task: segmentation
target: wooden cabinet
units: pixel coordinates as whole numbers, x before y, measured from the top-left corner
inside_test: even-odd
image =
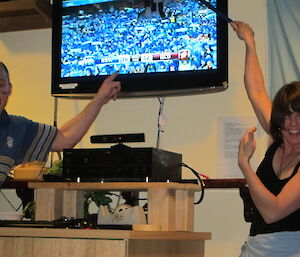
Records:
[[[194,211],[193,204],[195,191],[200,191],[200,186],[193,184],[171,183],[125,183],[120,182],[110,183],[103,183],[85,182],[81,183],[45,182],[29,182],[28,186],[36,190],[36,220],[52,220],[63,215],[78,215],[82,205],[82,192],[89,190],[110,190],[115,191],[119,190],[148,191],[148,218],[149,224],[161,225],[163,231],[106,230],[96,229],[41,228],[17,227],[0,227],[0,250],[1,256],[20,257],[114,257],[204,257],[204,248],[205,240],[211,240],[211,232],[193,232]]]
[[[0,248],[1,256],[18,257],[109,257],[200,257],[204,257],[204,246],[205,240],[211,239],[211,233],[203,232],[152,232],[117,230],[97,230],[46,228],[2,228],[0,230]]]
[[[0,32],[5,32],[34,29],[49,28],[52,26],[52,7],[49,2],[49,0],[10,0],[6,1],[0,1]]]

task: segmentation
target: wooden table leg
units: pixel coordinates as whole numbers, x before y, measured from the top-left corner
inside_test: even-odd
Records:
[[[192,191],[180,190],[176,190],[176,201],[175,205],[176,221],[176,231],[188,231],[193,232],[194,230],[194,192]]]
[[[38,221],[52,221],[59,218],[64,215],[63,214],[63,190],[49,189],[45,188],[47,189],[36,189],[36,194],[35,199],[36,205],[35,220]]]
[[[148,191],[148,223],[150,224],[161,225],[163,231],[175,231],[175,189],[155,188],[150,188]]]
[[[64,216],[68,218],[75,218],[79,219],[84,218],[84,197],[85,191],[79,190],[64,190],[63,195],[63,216]]]

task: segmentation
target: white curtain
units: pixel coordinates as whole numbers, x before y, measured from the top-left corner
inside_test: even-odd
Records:
[[[300,0],[267,0],[268,21],[269,53],[270,91],[272,99],[281,86],[292,81],[300,81]]]

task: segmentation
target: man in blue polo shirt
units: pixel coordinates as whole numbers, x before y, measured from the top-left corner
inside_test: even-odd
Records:
[[[66,148],[72,148],[80,141],[94,121],[99,113],[103,105],[110,101],[111,99],[115,100],[121,88],[120,82],[115,80],[117,72],[107,78],[103,83],[95,96],[81,112],[58,129],[52,126],[35,122],[20,116],[10,115],[6,112],[5,108],[12,89],[12,85],[10,81],[9,72],[5,64],[0,61],[0,188],[13,167],[23,162],[27,162],[36,160],[41,161],[46,161],[49,151],[60,151]]]

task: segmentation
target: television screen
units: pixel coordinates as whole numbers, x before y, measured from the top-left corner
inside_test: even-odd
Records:
[[[227,64],[228,59],[227,50],[227,23],[219,18],[217,14],[196,0],[54,0],[52,63],[52,95],[57,96],[88,96],[96,92],[104,79],[110,74],[119,71],[117,79],[121,81],[122,87],[121,96],[127,97],[146,96],[164,96],[168,95],[201,93],[221,91],[227,88],[228,69]],[[227,14],[227,0],[210,0],[210,4]]]

